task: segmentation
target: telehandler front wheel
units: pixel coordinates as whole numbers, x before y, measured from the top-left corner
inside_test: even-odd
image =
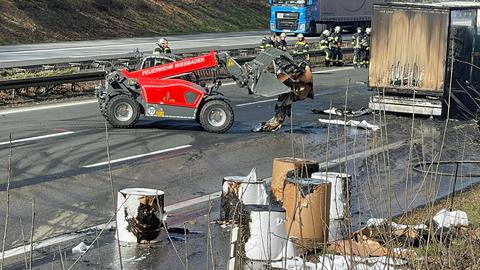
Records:
[[[206,131],[214,133],[223,133],[229,130],[233,124],[234,120],[234,113],[232,108],[230,104],[223,100],[217,99],[208,101],[203,105],[199,114],[199,120],[201,125]]]
[[[140,114],[140,109],[139,105],[135,99],[131,96],[125,95],[119,95],[110,99],[105,106],[105,116],[108,121],[113,127],[118,128],[128,128],[133,126],[138,121]]]

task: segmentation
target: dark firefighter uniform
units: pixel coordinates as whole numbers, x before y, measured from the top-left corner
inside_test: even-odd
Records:
[[[361,41],[362,55],[361,60],[361,64],[363,67],[367,67],[369,66],[370,52],[370,34],[368,30],[362,37]]]
[[[361,27],[360,29],[357,29],[357,31],[352,37],[352,39],[351,44],[354,49],[353,59],[353,63],[354,67],[357,67],[361,65],[362,57],[362,43],[363,35],[361,31]]]
[[[260,50],[263,51],[268,48],[274,47],[273,46],[272,42],[270,38],[264,37],[262,40],[260,47]]]
[[[308,60],[309,45],[308,44],[305,40],[306,39],[301,39],[303,40],[299,40],[294,44],[293,55],[295,59],[301,59]]]
[[[276,40],[274,44],[274,47],[283,51],[287,51],[287,44],[285,40]]]
[[[332,54],[332,57],[333,65],[342,65],[343,63],[343,59],[342,48],[341,50],[343,40],[342,37],[341,33],[338,33],[334,32],[329,38],[329,47]]]
[[[153,54],[170,54],[171,52],[171,51],[170,47],[166,46],[167,47],[163,46],[158,45],[160,46],[155,47]]]
[[[319,49],[325,53],[325,62],[326,66],[330,66],[332,59],[332,53],[329,47],[329,34],[328,30],[325,30],[321,35],[319,41]]]

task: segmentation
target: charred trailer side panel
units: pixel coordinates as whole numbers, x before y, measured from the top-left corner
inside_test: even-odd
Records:
[[[473,3],[468,5],[451,2],[423,4],[413,3],[389,3],[374,6],[372,27],[371,54],[369,74],[369,88],[379,94],[371,98],[369,105],[371,109],[403,113],[412,113],[445,117],[449,111],[450,117],[459,119],[476,118],[480,96],[476,90],[480,80],[480,70],[473,65],[478,61],[478,48],[477,15],[480,4]],[[453,58],[453,73],[450,72]]]

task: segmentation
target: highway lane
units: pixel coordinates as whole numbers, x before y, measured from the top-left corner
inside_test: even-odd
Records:
[[[105,144],[105,121],[98,111],[98,106],[95,102],[76,106],[56,108],[7,114],[0,113],[2,128],[0,132],[0,154],[7,152],[9,147],[8,138],[11,133],[16,154],[13,160],[15,169],[13,175],[14,187],[28,185],[40,179],[56,178],[64,176],[70,170],[80,173],[88,172],[87,168],[102,167],[93,165],[106,161]],[[246,94],[246,89],[239,89],[235,86],[224,86],[224,93],[232,100],[236,113],[236,120],[232,129],[226,134],[209,134],[204,132],[198,124],[193,121],[142,119],[135,129],[109,129],[111,156],[111,160],[123,159],[133,156],[147,154],[158,151],[177,152],[186,152],[190,150],[185,146],[207,147],[213,143],[260,135],[250,134],[250,130],[258,123],[271,117],[273,110],[274,99],[255,99]],[[352,72],[351,68],[342,68],[337,72]],[[317,74],[319,78],[330,74]],[[186,147],[181,149],[169,150],[177,147]],[[7,173],[4,169],[0,173]],[[201,140],[195,139],[201,136]]]
[[[8,141],[9,133],[15,140],[67,132],[75,132],[59,136],[15,143],[12,160],[11,223],[8,246],[14,246],[20,243],[19,223],[21,218],[26,225],[30,215],[30,199],[35,196],[37,203],[38,230],[35,235],[36,239],[41,239],[64,232],[86,227],[103,222],[111,213],[109,199],[111,194],[106,165],[87,169],[82,166],[106,161],[104,120],[98,111],[97,105],[91,102],[81,105],[13,113],[0,115],[0,142]],[[114,180],[116,189],[135,186],[160,188],[169,194],[166,199],[168,204],[174,203],[217,191],[219,182],[223,176],[230,174],[242,174],[257,165],[261,177],[269,176],[273,157],[289,155],[292,149],[289,123],[279,132],[272,134],[259,134],[250,132],[251,128],[260,121],[268,119],[273,113],[274,101],[259,102],[246,94],[246,90],[227,85],[224,92],[235,104],[236,122],[228,134],[212,134],[204,132],[196,123],[185,121],[162,120],[156,121],[144,120],[134,129],[109,129],[111,158],[118,159],[186,145],[191,147],[114,164]],[[338,78],[351,77],[355,80],[365,80],[365,71],[348,68],[335,72],[315,75],[316,99],[295,104],[294,127],[299,136],[308,135],[304,142],[310,144],[325,143],[327,137],[318,135],[327,133],[325,128],[318,129],[317,116],[310,112],[311,107],[328,107],[332,101],[338,104],[343,103],[346,80]],[[0,145],[0,174],[6,176],[8,145]],[[351,91],[358,96],[364,95],[363,103],[369,98],[364,85],[354,85]],[[321,151],[311,157],[325,158]],[[0,185],[4,190],[6,177],[2,177]],[[0,191],[0,202],[4,200],[6,192]],[[314,154],[319,148],[311,148]],[[0,212],[0,217],[5,213],[3,208]]]
[[[131,53],[137,49],[141,52],[150,54],[155,46],[159,37],[151,37],[147,38],[137,38],[106,40],[100,40],[69,42],[0,46],[0,68],[4,68],[31,65],[46,64],[60,62],[74,62],[89,59],[121,57]],[[202,51],[208,51],[213,49],[218,51],[239,48],[253,48],[259,46],[262,37],[270,35],[268,31],[252,31],[248,32],[216,33],[188,35],[166,36],[174,53],[184,53]],[[293,44],[297,39],[293,36],[288,36],[287,40],[289,44]],[[348,40],[351,38],[351,34],[345,34],[343,39]],[[311,42],[315,42],[319,38],[306,38]]]
[[[400,213],[406,208],[405,199],[413,208],[428,200],[427,194],[434,186],[435,181],[429,178],[426,184],[422,175],[409,172],[410,156],[417,161],[438,151],[444,125],[443,121],[418,117],[413,123],[409,116],[386,115],[383,119],[378,114],[359,117],[385,128],[377,132],[349,128],[321,125],[317,120],[320,116],[311,113],[311,108],[341,107],[347,99],[348,108],[356,109],[367,106],[368,99],[371,94],[363,83],[367,77],[365,70],[349,68],[315,75],[315,99],[296,103],[291,126],[289,118],[280,132],[264,134],[251,133],[250,129],[257,123],[271,117],[274,101],[254,100],[241,89],[226,85],[224,92],[233,101],[237,118],[232,130],[226,134],[204,133],[196,123],[168,120],[153,121],[145,120],[135,129],[124,130],[110,129],[110,142],[112,159],[124,158],[178,146],[193,145],[176,151],[147,156],[114,164],[112,173],[115,188],[138,187],[157,188],[166,191],[166,206],[220,191],[223,176],[245,174],[253,167],[257,167],[259,177],[270,177],[273,157],[302,156],[324,162],[340,158],[339,166],[332,170],[345,171],[354,175],[352,187],[353,212],[355,224],[369,217],[384,216],[390,207],[385,195],[389,188],[393,189],[393,213]],[[35,240],[44,239],[67,232],[106,222],[112,213],[109,175],[105,166],[84,169],[83,166],[105,161],[104,121],[94,103],[5,114],[0,113],[0,142],[7,142],[10,132],[15,140],[67,132],[75,132],[38,140],[19,142],[13,150],[13,185],[10,195],[11,213],[7,247],[13,247],[21,244],[20,221],[29,229],[31,198],[35,196],[37,213]],[[470,159],[478,158],[479,146],[470,142],[479,134],[473,123],[452,122],[447,133],[444,159],[456,159],[466,156]],[[205,213],[205,202],[187,210],[190,214],[174,213],[171,218],[179,223]],[[8,147],[0,145],[1,175],[5,176]],[[439,196],[447,194],[450,186],[450,176],[441,181]],[[412,128],[415,142],[413,154],[409,154]],[[459,187],[468,185],[476,179],[463,179]],[[349,156],[347,166],[340,163],[344,156]],[[0,191],[0,203],[5,201],[5,191]],[[6,215],[3,202],[0,211],[0,217]],[[392,180],[391,186],[387,187],[387,178]],[[347,91],[347,82],[350,77],[351,81]],[[385,159],[389,155],[388,165]]]
[[[3,67],[21,63],[38,62],[54,59],[62,59],[66,61],[78,61],[79,59],[97,56],[105,56],[124,55],[132,52],[136,49],[142,52],[151,53],[157,42],[159,37],[150,37],[148,38],[138,38],[107,40],[101,40],[70,42],[18,45],[0,46],[0,68]],[[268,31],[253,31],[249,32],[225,33],[218,33],[187,35],[167,36],[171,47],[174,52],[184,52],[199,49],[208,50],[212,48],[219,50],[238,47],[253,47],[258,46],[263,36],[268,35]]]

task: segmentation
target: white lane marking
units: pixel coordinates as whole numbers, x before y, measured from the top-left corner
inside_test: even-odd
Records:
[[[166,211],[168,215],[168,212],[172,212],[195,205],[212,200],[216,199],[220,197],[222,192],[218,191],[219,192],[216,192],[199,197],[188,200],[181,202],[168,206],[165,207],[165,211]]]
[[[56,246],[62,243],[71,241],[84,236],[84,233],[101,230],[113,225],[115,221],[105,223],[93,226],[83,229],[78,232],[74,233],[70,233],[47,239],[42,241],[34,242],[33,246],[33,250],[44,248],[51,246]],[[165,212],[172,212],[186,208],[195,205],[219,198],[221,195],[221,190],[210,194],[188,200],[176,203],[165,207]],[[25,250],[30,251],[30,244],[24,246],[20,246],[6,251],[4,253],[4,257],[5,259],[23,254]],[[1,251],[0,254],[1,257]]]
[[[22,139],[12,140],[12,144],[30,141],[34,141],[44,139],[50,138],[67,135],[75,133],[76,132],[70,131],[66,131],[68,132],[64,132],[46,135],[39,136],[27,138]],[[10,141],[5,141],[7,142],[0,142],[0,146],[10,144]]]
[[[123,44],[116,44],[106,45],[94,46],[72,47],[64,48],[46,49],[32,50],[20,51],[0,52],[0,55],[7,54],[23,54],[28,53],[45,52],[66,51],[73,50],[96,49],[102,48],[123,47],[133,47],[144,46],[149,45],[154,46],[156,41],[152,39],[152,42],[137,43]],[[179,43],[201,42],[204,41],[217,41],[225,39],[227,40],[238,39],[245,39],[250,40],[253,38],[258,38],[262,36],[254,35],[252,36],[239,36],[235,37],[213,38],[201,39],[183,40],[179,40],[174,42],[176,46],[172,46],[172,49],[177,49]]]
[[[379,147],[354,154],[349,155],[345,157],[341,157],[337,159],[326,162],[320,163],[319,166],[321,169],[324,168],[335,166],[342,163],[359,158],[366,157],[381,153],[388,150],[393,150],[401,147],[407,143],[406,139],[405,141],[400,141],[387,145],[383,145]]]
[[[314,74],[323,74],[333,72],[342,71],[347,70],[354,69],[354,67],[342,67],[344,68],[329,69],[323,70],[312,72]]]
[[[251,105],[259,104],[269,102],[275,101],[278,99],[276,98],[272,98],[274,99],[270,99],[258,101],[246,103],[241,104],[237,104],[236,107],[241,107]]]
[[[222,86],[230,86],[238,84],[235,82],[228,82],[226,83],[222,83]]]
[[[112,160],[111,159],[110,164],[112,164],[124,161],[150,156],[158,154],[165,153],[178,150],[188,148],[193,146],[191,145],[184,145],[176,147],[175,147],[152,152],[148,153],[131,156],[118,159]],[[90,168],[102,166],[107,165],[110,162],[104,161],[106,162],[101,162],[93,164],[83,166],[83,168]]]
[[[41,105],[32,107],[28,107],[18,108],[12,109],[0,110],[0,115],[5,115],[17,113],[28,112],[40,110],[51,109],[66,107],[73,106],[89,104],[98,102],[97,101],[97,99],[88,99],[88,100],[73,102],[57,104]]]

